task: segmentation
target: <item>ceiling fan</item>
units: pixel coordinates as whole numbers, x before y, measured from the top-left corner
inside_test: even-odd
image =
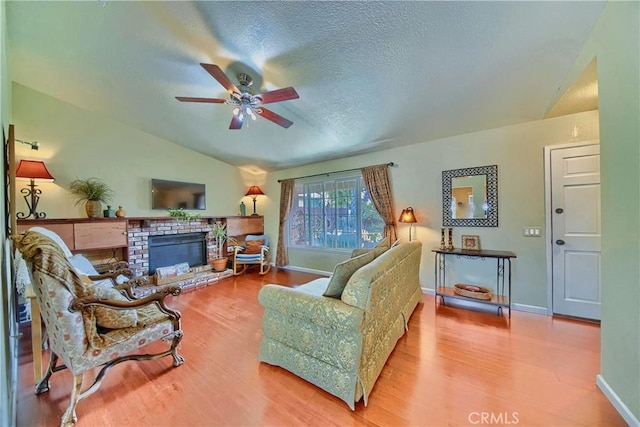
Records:
[[[186,97],[176,97],[177,101],[186,102],[213,103],[222,103],[234,106],[233,115],[229,129],[241,129],[246,120],[249,118],[256,121],[256,114],[285,128],[289,128],[293,122],[263,107],[264,104],[279,102],[299,98],[299,95],[293,87],[284,88],[258,94],[255,94],[251,87],[253,80],[247,73],[238,73],[237,78],[240,84],[239,88],[229,80],[218,65],[202,63],[200,65],[228,91],[231,99]]]

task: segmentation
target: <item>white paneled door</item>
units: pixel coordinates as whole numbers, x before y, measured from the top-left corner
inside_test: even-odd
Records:
[[[600,163],[599,144],[579,147],[561,148],[551,151],[551,189],[552,243],[553,249],[552,262],[553,313],[599,320],[601,311],[600,305],[601,301],[601,234]]]

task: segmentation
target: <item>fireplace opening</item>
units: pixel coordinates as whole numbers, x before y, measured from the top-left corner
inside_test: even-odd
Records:
[[[206,233],[187,233],[183,234],[161,235],[148,237],[149,262],[149,275],[154,275],[157,268],[174,265],[179,263],[188,262],[190,267],[205,265],[207,264],[207,254]]]

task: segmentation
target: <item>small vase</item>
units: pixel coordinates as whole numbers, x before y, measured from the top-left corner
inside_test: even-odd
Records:
[[[246,206],[243,201],[242,203],[241,201],[240,208],[240,215],[242,216],[246,216]]]
[[[92,200],[88,200],[85,205],[85,209],[88,217],[91,218],[98,218],[102,213],[102,205],[100,201]]]
[[[106,218],[113,218],[115,215],[115,210],[111,209],[111,205],[107,205],[107,209],[103,211],[103,216]]]
[[[117,211],[115,212],[115,216],[121,218],[126,216],[126,211],[121,207],[123,206],[119,206]]]

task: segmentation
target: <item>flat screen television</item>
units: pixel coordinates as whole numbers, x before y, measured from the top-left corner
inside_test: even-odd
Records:
[[[165,210],[170,209],[206,210],[206,199],[205,184],[192,183],[155,179],[151,179],[152,193],[152,209],[161,209]]]

